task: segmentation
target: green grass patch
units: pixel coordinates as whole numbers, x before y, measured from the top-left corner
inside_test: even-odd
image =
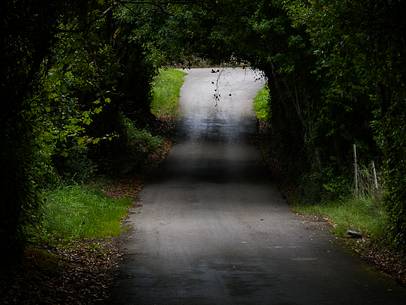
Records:
[[[385,210],[383,206],[371,198],[351,198],[349,199],[313,205],[305,205],[297,204],[294,206],[294,210],[299,213],[326,217],[333,223],[334,229],[333,228],[334,233],[341,237],[345,236],[348,229],[359,230],[364,236],[368,236],[373,239],[384,239],[385,231],[385,227],[387,222],[387,218]]]
[[[269,104],[270,99],[269,90],[268,86],[265,85],[257,94],[254,99],[254,110],[256,114],[257,119],[258,119],[262,121],[269,121],[269,120],[271,116]]]
[[[46,198],[46,202],[42,208],[43,214],[43,219],[39,235],[39,239],[45,240],[49,243],[54,243],[67,242],[80,239],[91,239],[118,236],[122,231],[121,221],[126,215],[132,199],[126,198],[113,199],[106,196],[94,187],[83,185],[73,185],[71,186],[64,186],[48,192]]]
[[[166,68],[164,69],[160,69],[159,73],[156,77],[153,84],[152,93],[153,98],[151,106],[151,111],[156,117],[161,118],[175,118],[178,114],[178,104],[180,95],[180,91],[184,81],[184,77],[186,73],[177,69],[171,68]]]

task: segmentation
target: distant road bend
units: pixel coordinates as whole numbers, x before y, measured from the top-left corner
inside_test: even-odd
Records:
[[[182,88],[180,106],[182,115],[178,128],[179,139],[166,160],[147,184],[141,195],[143,207],[134,209],[128,221],[134,228],[125,244],[125,257],[113,295],[112,304],[163,305],[328,305],[406,304],[406,291],[384,276],[368,270],[359,260],[346,253],[331,241],[331,235],[292,213],[278,191],[267,178],[258,151],[246,140],[255,130],[255,118],[252,109],[252,99],[264,83],[256,80],[257,74],[247,69],[224,69],[219,80],[219,91],[214,91],[218,73],[211,73],[211,69],[191,69]],[[222,94],[217,106],[213,96],[216,92]]]

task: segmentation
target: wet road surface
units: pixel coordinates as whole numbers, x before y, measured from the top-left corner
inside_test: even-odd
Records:
[[[253,304],[298,305],[341,304],[345,305],[384,304],[406,304],[406,291],[388,279],[368,269],[357,259],[346,253],[331,241],[333,237],[325,230],[320,230],[318,224],[305,221],[292,213],[278,191],[267,178],[258,152],[247,140],[255,131],[255,121],[251,100],[263,84],[263,80],[254,80],[259,76],[250,70],[236,69],[225,69],[220,76],[218,90],[216,84],[219,73],[211,73],[211,69],[194,69],[189,72],[182,90],[181,105],[182,118],[179,123],[179,139],[167,159],[148,182],[141,194],[142,207],[132,210],[128,221],[133,229],[125,245],[125,256],[114,291],[112,304],[157,305],[226,305]],[[221,94],[220,100],[214,99],[214,94]]]

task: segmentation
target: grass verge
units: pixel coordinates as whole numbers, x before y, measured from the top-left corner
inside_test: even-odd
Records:
[[[392,247],[386,238],[386,227],[388,219],[384,208],[381,203],[368,198],[349,198],[345,200],[308,205],[297,203],[293,205],[293,210],[298,213],[307,216],[316,217],[321,220],[326,221],[331,225],[333,233],[348,247],[354,251],[363,259],[389,275],[399,283],[406,287],[406,257],[404,252]],[[362,238],[354,239],[346,234],[349,229],[358,231],[362,234]]]
[[[329,202],[312,205],[299,204],[295,204],[293,208],[295,212],[302,214],[318,216],[327,219],[332,225],[334,234],[344,238],[348,229],[355,230],[361,232],[363,236],[376,240],[383,240],[387,218],[384,207],[379,202],[375,202],[372,198],[348,198],[350,199]]]
[[[159,73],[156,77],[153,84],[152,94],[153,98],[151,106],[151,112],[158,118],[163,119],[167,118],[174,119],[178,114],[178,104],[180,93],[181,88],[183,84],[186,73],[177,69],[171,68],[166,68],[164,69],[160,69]]]
[[[40,237],[50,244],[61,243],[82,239],[97,239],[118,236],[122,231],[121,221],[126,215],[128,209],[132,202],[131,198],[111,198],[107,196],[95,187],[84,185],[73,185],[61,187],[55,190],[49,191],[46,197],[46,201],[43,207],[43,221],[40,227]]]
[[[257,94],[254,99],[254,110],[256,114],[257,119],[261,121],[269,121],[271,115],[270,113],[269,102],[269,98],[270,98],[268,86],[265,85]]]
[[[114,281],[114,277],[121,258],[120,240],[116,238],[123,230],[122,221],[142,186],[141,180],[136,177],[127,177],[122,179],[108,180],[100,179],[87,185],[74,185],[62,186],[46,193],[46,200],[42,208],[43,217],[40,225],[35,228],[29,228],[32,239],[18,263],[8,268],[4,273],[0,272],[0,304],[48,305],[59,304],[63,305],[78,304],[103,304],[109,298]]]

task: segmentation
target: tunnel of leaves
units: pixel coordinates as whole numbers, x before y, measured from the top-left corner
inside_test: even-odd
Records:
[[[270,129],[267,136],[271,144],[269,153],[274,175],[298,187],[302,200],[313,202],[351,192],[352,178],[352,148],[355,143],[365,165],[373,159],[382,173],[384,189],[384,200],[390,218],[388,229],[392,243],[404,248],[406,243],[406,43],[405,39],[406,21],[403,17],[405,3],[400,0],[367,1],[303,0],[242,0],[192,1],[151,0],[147,1],[125,0],[58,1],[6,0],[0,2],[1,58],[0,164],[1,190],[0,236],[2,252],[14,255],[24,244],[26,237],[25,224],[37,222],[40,216],[37,212],[41,199],[41,190],[61,179],[87,179],[97,171],[110,170],[120,153],[126,149],[127,124],[129,120],[138,128],[149,128],[153,133],[157,124],[150,112],[150,90],[151,82],[159,67],[172,64],[190,65],[203,58],[214,64],[244,62],[265,72],[270,90]]]

